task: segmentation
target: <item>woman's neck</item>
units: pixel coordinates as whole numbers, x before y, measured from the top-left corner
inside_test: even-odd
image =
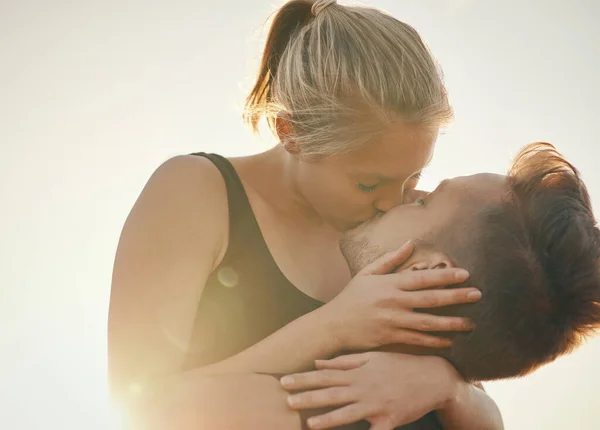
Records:
[[[284,149],[280,144],[262,153],[247,157],[246,174],[251,183],[255,187],[255,191],[260,194],[263,200],[285,217],[296,221],[300,226],[324,228],[330,228],[315,210],[303,192],[302,187],[298,180],[298,169],[300,161]]]

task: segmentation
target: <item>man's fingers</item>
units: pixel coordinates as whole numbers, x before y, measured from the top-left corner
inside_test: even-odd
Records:
[[[366,408],[366,406],[360,403],[353,403],[320,416],[311,417],[307,421],[308,427],[315,430],[320,429],[325,429],[334,428],[360,421],[368,417],[369,412]]]
[[[456,289],[442,289],[423,291],[414,291],[407,293],[403,293],[399,298],[399,302],[402,307],[414,309],[418,309],[435,308],[458,304],[472,303],[480,300],[482,296],[481,292],[477,289],[473,288],[458,288]]]
[[[458,268],[448,268],[442,269],[417,270],[411,271],[406,270],[396,274],[391,274],[387,275],[388,278],[393,279],[399,288],[405,291],[411,291],[427,289],[434,287],[442,288],[451,285],[463,282],[468,279],[469,274],[466,270]]]
[[[369,361],[369,353],[363,353],[359,354],[352,354],[344,355],[328,360],[315,360],[315,367],[318,369],[326,369],[349,370],[354,369],[360,367],[365,364]]]
[[[350,375],[342,370],[331,370],[327,369],[294,374],[285,376],[280,381],[283,387],[287,390],[306,390],[338,386],[345,386],[350,384]]]
[[[414,248],[414,244],[410,241],[397,250],[389,252],[380,257],[373,262],[366,266],[361,270],[360,274],[371,275],[377,275],[388,274],[407,260],[413,252]]]
[[[354,402],[358,400],[358,396],[355,389],[351,387],[333,387],[310,391],[306,391],[288,396],[288,404],[293,410],[316,409],[328,407],[346,405]]]

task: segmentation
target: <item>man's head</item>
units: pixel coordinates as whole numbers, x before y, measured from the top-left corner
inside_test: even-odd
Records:
[[[415,254],[400,268],[410,270],[457,266],[469,270],[471,277],[463,286],[478,287],[484,295],[479,303],[442,308],[436,314],[468,316],[478,325],[472,332],[454,334],[452,349],[436,352],[450,360],[468,380],[490,380],[524,375],[572,350],[580,343],[582,338],[600,325],[600,232],[597,228],[587,191],[576,169],[549,144],[537,143],[524,148],[515,160],[507,176],[482,174],[445,181],[422,201],[397,207],[384,215],[348,233],[342,240],[341,248],[351,268],[355,272],[387,251],[397,248],[409,239],[417,239]]]

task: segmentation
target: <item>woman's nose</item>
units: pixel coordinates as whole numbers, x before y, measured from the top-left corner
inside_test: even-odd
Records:
[[[396,206],[403,203],[404,196],[404,192],[400,192],[396,193],[392,193],[388,195],[377,200],[375,206],[378,211],[383,213],[387,212]]]

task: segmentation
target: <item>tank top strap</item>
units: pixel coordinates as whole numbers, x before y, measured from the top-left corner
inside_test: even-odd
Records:
[[[197,152],[189,155],[205,157],[211,161],[217,168],[220,172],[226,185],[229,217],[229,244],[226,258],[237,251],[240,246],[244,249],[243,244],[254,243],[260,245],[263,241],[262,233],[255,217],[243,184],[234,167],[228,159],[220,155],[212,153]]]

